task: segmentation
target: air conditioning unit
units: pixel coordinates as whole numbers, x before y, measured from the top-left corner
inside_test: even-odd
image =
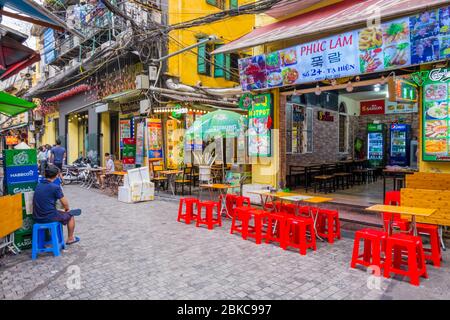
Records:
[[[149,80],[154,81],[158,80],[157,79],[158,69],[158,67],[154,65],[150,65],[149,68]]]
[[[151,108],[151,101],[147,99],[145,100],[141,100],[140,103],[140,114],[145,114],[149,112]]]
[[[136,78],[135,82],[136,86],[136,89],[149,89],[149,77],[146,75],[137,75]]]

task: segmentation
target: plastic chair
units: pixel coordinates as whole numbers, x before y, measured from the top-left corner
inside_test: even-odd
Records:
[[[386,231],[390,231],[389,228],[389,223],[392,219],[392,224],[391,228],[396,228],[402,231],[409,231],[409,221],[406,219],[402,219],[400,214],[395,214],[383,212],[383,217],[384,227]],[[385,196],[385,200],[384,205],[394,205],[401,206],[400,197],[400,191],[388,191]]]
[[[58,222],[53,222],[49,223],[36,223],[33,225],[32,238],[32,260],[36,260],[38,253],[53,252],[54,256],[59,256],[61,249],[65,249],[66,245],[64,241],[64,237],[63,233],[62,224]],[[50,240],[46,242],[45,238],[46,234],[45,233],[46,229],[50,231]],[[52,246],[45,247],[49,245]]]

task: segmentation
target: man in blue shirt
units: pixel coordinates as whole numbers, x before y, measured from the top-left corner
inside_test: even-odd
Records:
[[[61,146],[61,142],[58,138],[56,141],[56,146],[54,146],[51,150],[51,160],[50,162],[54,164],[56,166],[61,170],[62,170],[62,166],[66,157],[66,150],[65,148]]]
[[[75,224],[74,216],[77,216],[81,214],[81,210],[79,209],[70,210],[68,202],[64,195],[60,186],[54,183],[53,183],[59,174],[59,169],[54,165],[48,165],[45,171],[45,175],[46,179],[41,183],[38,184],[35,190],[33,200],[33,217],[37,223],[59,222],[67,226],[68,232],[68,236],[66,244],[72,244],[78,242],[79,238],[74,236]],[[56,207],[57,201],[60,201],[64,208],[64,211],[59,211]]]

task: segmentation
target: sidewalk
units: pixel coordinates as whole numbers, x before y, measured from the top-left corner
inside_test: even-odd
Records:
[[[226,220],[222,228],[217,228],[212,231],[176,222],[178,202],[171,200],[158,200],[151,202],[135,204],[125,204],[94,190],[87,190],[74,186],[66,186],[65,191],[72,208],[80,207],[84,212],[77,220],[77,235],[81,237],[81,242],[70,247],[58,258],[49,255],[40,257],[35,261],[31,261],[30,251],[0,259],[0,299],[260,299],[450,299],[450,254],[444,251],[444,261],[440,270],[428,265],[429,280],[422,279],[420,287],[411,286],[408,282],[381,278],[381,290],[372,290],[367,287],[368,273],[362,270],[354,270],[349,267],[353,242],[351,238],[345,238],[332,245],[319,242],[317,251],[301,256],[298,252],[281,250],[278,246],[262,244],[258,246],[229,233],[230,221]],[[77,290],[77,280],[81,286]]]

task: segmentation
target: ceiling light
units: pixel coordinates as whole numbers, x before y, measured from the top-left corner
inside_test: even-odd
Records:
[[[377,92],[381,91],[380,90],[380,86],[379,85],[375,85],[374,87],[374,91]]]
[[[318,96],[320,96],[322,92],[320,87],[318,83],[315,90],[315,94]]]
[[[354,89],[351,81],[349,81],[346,87],[346,91],[348,92],[352,92],[353,90]]]

